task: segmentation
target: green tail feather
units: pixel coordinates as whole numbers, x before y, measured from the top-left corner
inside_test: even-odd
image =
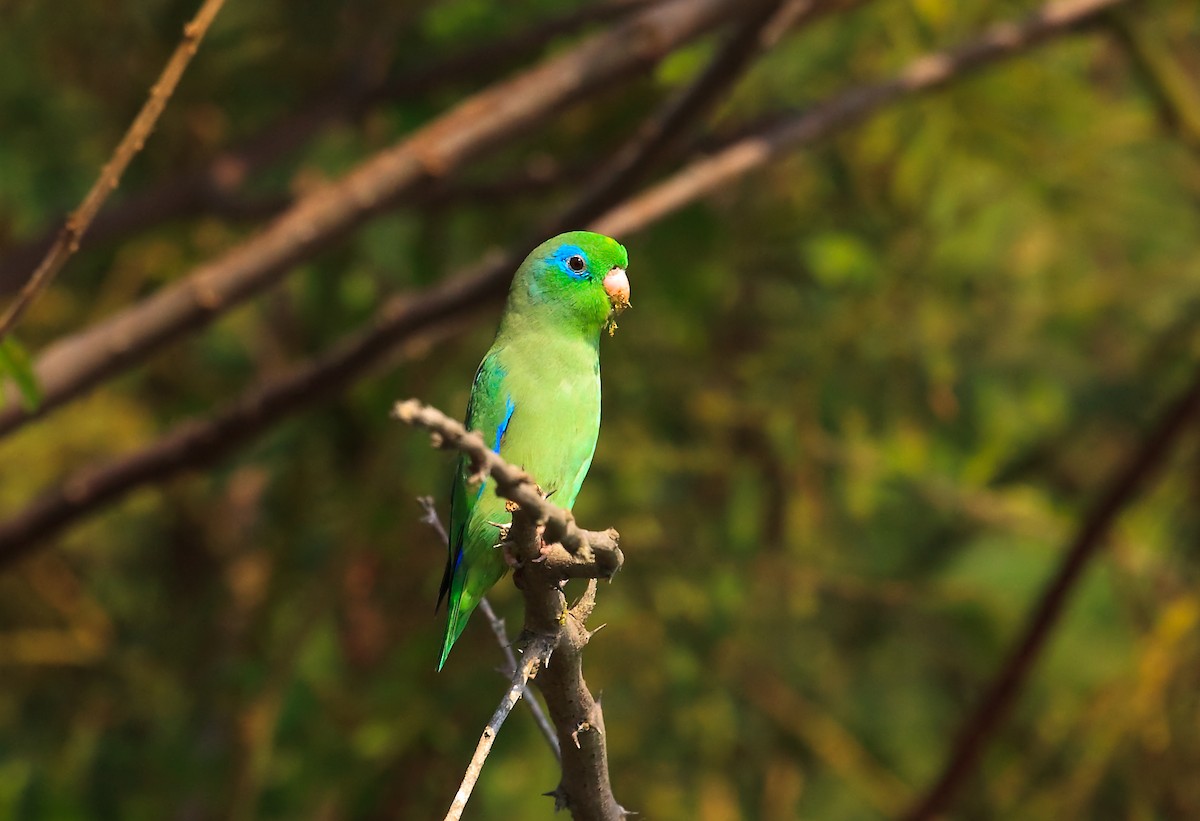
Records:
[[[462,589],[456,591],[452,589],[449,598],[448,615],[442,650],[437,669],[441,671],[447,659],[451,649],[464,630],[470,615],[478,604],[478,599],[471,595],[469,591]]]

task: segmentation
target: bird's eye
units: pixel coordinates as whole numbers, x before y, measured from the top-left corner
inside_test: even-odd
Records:
[[[582,256],[578,255],[573,255],[567,260],[567,264],[571,271],[577,273],[581,273],[586,270],[586,263]]]

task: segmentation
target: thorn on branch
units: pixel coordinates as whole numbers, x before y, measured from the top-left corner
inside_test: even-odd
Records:
[[[488,622],[504,656],[505,664],[499,671],[507,677],[512,676],[518,667],[512,644],[509,640],[504,619],[497,615],[486,596],[480,600],[479,608]],[[526,687],[524,700],[533,716],[534,720],[557,760],[561,762],[561,753],[557,736],[540,703]],[[424,512],[421,521],[434,529],[443,543],[448,542],[447,532],[437,512],[435,500],[430,496],[423,496],[416,499]]]
[[[554,798],[555,804],[554,810],[556,813],[562,810],[569,808],[568,797],[561,784],[553,790],[542,794],[545,796]]]
[[[543,564],[559,578],[610,578],[623,563],[617,532],[611,528],[601,533],[585,531],[578,527],[571,513],[549,502],[533,479],[524,471],[508,463],[486,445],[477,432],[470,432],[460,423],[431,407],[412,399],[396,403],[392,415],[402,422],[425,429],[439,437],[438,445],[444,449],[455,449],[465,454],[482,480],[490,476],[495,482],[495,492],[510,502],[506,507],[512,513],[513,522],[509,530],[502,533],[499,543],[514,542],[515,568],[525,561]]]

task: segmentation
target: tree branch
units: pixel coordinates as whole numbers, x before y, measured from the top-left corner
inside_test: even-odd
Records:
[[[1172,129],[1176,137],[1193,152],[1200,154],[1200,92],[1192,81],[1186,69],[1172,56],[1167,43],[1156,42],[1143,19],[1125,9],[1119,9],[1109,16],[1109,22],[1118,39],[1126,51],[1136,71],[1158,108],[1163,121]]]
[[[487,597],[483,595],[479,602],[479,608],[488,622],[505,658],[506,664],[503,673],[511,678],[518,673],[518,664],[508,636],[504,619],[499,616],[492,607]],[[526,688],[523,694],[538,727],[547,741],[556,759],[561,762],[561,751],[553,728],[538,702]],[[425,513],[421,520],[435,530],[443,544],[448,544],[449,537],[436,508],[435,500],[430,496],[421,496],[417,501]]]
[[[129,127],[82,203],[68,218],[42,261],[0,318],[0,340],[8,335],[24,313],[51,281],[78,247],[100,208],[117,185],[130,162],[143,146],[213,20],[223,5],[224,0],[205,0],[195,16],[184,28],[182,38],[153,86],[145,103]]]
[[[162,180],[100,210],[88,233],[91,245],[117,241],[172,220],[200,214],[213,214],[235,220],[257,220],[278,215],[293,203],[284,193],[262,199],[244,199],[240,194],[249,178],[297,151],[328,123],[359,118],[376,105],[409,97],[510,69],[541,51],[550,39],[568,34],[588,25],[617,19],[659,0],[608,0],[579,8],[538,23],[507,38],[465,45],[461,50],[394,77],[382,76],[345,81],[313,98],[296,111],[290,111],[242,142],[219,151],[199,168]],[[9,247],[0,258],[0,294],[17,290],[29,270],[46,255],[57,235],[51,230],[41,236]]]
[[[496,484],[495,493],[521,506],[522,513],[544,530],[543,537],[549,547],[560,546],[563,550],[550,552],[542,563],[565,574],[561,578],[590,576],[609,578],[620,568],[623,558],[617,544],[616,532],[589,533],[579,528],[570,512],[551,503],[543,498],[534,480],[524,471],[509,464],[487,446],[478,432],[468,432],[464,426],[432,407],[415,400],[407,400],[396,404],[392,415],[402,422],[432,431],[435,447],[460,451],[471,459],[474,473],[490,475]]]
[[[779,13],[782,0],[773,0],[753,9],[731,34],[718,53],[689,85],[652,115],[639,130],[592,179],[589,187],[573,206],[561,215],[558,226],[570,227],[585,223],[625,198],[628,187],[639,181],[676,146],[690,124],[700,121],[742,76],[762,45],[763,31]],[[832,9],[833,3],[804,0],[803,20],[789,19],[792,24],[807,22],[820,12]],[[559,231],[551,230],[544,233],[550,236]]]
[[[216,317],[279,280],[294,265],[321,250],[426,181],[439,178],[477,155],[497,147],[527,128],[617,78],[647,68],[677,46],[703,33],[736,11],[737,0],[667,0],[575,46],[572,50],[469,98],[395,146],[366,161],[339,180],[299,200],[264,231],[150,297],[54,345],[39,358],[35,369],[44,402],[33,413],[13,405],[0,412],[0,434],[6,433],[139,362],[187,332],[205,326]]]
[[[504,295],[506,282],[521,260],[517,247],[508,253],[484,260],[465,274],[447,280],[418,295],[396,297],[383,306],[368,328],[350,335],[326,353],[276,379],[255,388],[206,419],[181,424],[148,446],[108,463],[78,470],[29,504],[25,509],[0,523],[0,567],[20,558],[38,541],[135,488],[187,469],[205,466],[260,434],[276,422],[347,386],[397,346],[425,335],[446,334],[449,328]],[[624,226],[623,236],[646,227],[690,200],[680,198],[681,181],[726,152],[752,150],[766,136],[746,135],[719,155],[688,166],[645,194],[614,209],[592,227],[609,231]],[[843,92],[804,115],[768,127],[762,134],[773,134],[793,123],[794,149],[858,121],[868,113],[861,110],[863,97],[872,99],[870,112],[924,90],[920,85],[884,99],[866,91],[879,86],[862,86]],[[1055,29],[1059,36],[1119,0],[1072,2],[1073,14]],[[932,55],[914,62],[901,76],[911,75],[915,66],[946,60],[945,55]],[[697,198],[712,190],[710,185],[686,185],[690,197]],[[972,41],[955,53],[976,51],[991,40]],[[859,112],[855,117],[831,115],[845,108]],[[993,54],[993,59],[1023,53],[1018,49]],[[743,174],[759,166],[757,162],[741,166]],[[669,207],[662,207],[664,190],[669,192]],[[0,415],[0,431],[10,414]],[[974,62],[969,67],[978,68],[986,63]],[[1043,42],[1053,35],[1047,34],[1035,42]]]
[[[1058,621],[1069,598],[1089,562],[1099,550],[1119,514],[1134,501],[1151,479],[1187,426],[1200,411],[1200,373],[1198,369],[1186,390],[1172,402],[1150,430],[1141,445],[1111,478],[1106,489],[1084,517],[1077,534],[1064,552],[1061,564],[1027,618],[1026,625],[977,707],[966,721],[937,779],[921,799],[904,817],[908,821],[927,821],[941,815],[976,764],[983,751],[1007,715]]]
[[[577,821],[616,821],[629,815],[615,800],[609,783],[604,722],[600,704],[592,696],[582,675],[582,651],[595,631],[586,630],[586,621],[595,606],[596,578],[610,578],[623,564],[617,531],[591,532],[578,529],[571,513],[546,501],[531,476],[506,462],[485,444],[482,437],[439,411],[414,399],[397,403],[392,414],[403,422],[431,431],[434,447],[456,450],[467,456],[478,479],[491,476],[496,494],[517,504],[506,540],[519,565],[513,577],[525,600],[524,634],[539,656],[531,660],[529,650],[521,669],[537,669],[542,646],[553,652],[553,664],[545,664],[535,680],[544,696],[556,728],[562,753],[562,779],[553,792],[557,809],[568,808]],[[494,736],[493,725],[520,693],[517,678],[483,736],[464,782],[473,784]],[[588,577],[588,590],[574,606],[568,609],[561,585],[569,577]],[[460,789],[450,812],[466,804],[466,794]]]
[[[840,94],[797,115],[784,118],[725,147],[712,156],[691,165],[596,222],[599,232],[620,235],[656,220],[797,148],[864,120],[886,106],[903,99],[943,87],[963,75],[1023,53],[1053,37],[1059,36],[1095,19],[1108,10],[1127,4],[1131,0],[1061,0],[1048,4],[1022,22],[993,25],[979,37],[954,50],[933,53],[913,61],[892,80],[861,86]]]
[[[540,636],[525,648],[523,660],[513,673],[510,686],[483,732],[459,788],[445,817],[445,821],[456,821],[460,819],[501,726],[521,696],[527,693],[528,682],[536,675],[538,668],[547,663],[554,648],[554,643],[551,637]]]

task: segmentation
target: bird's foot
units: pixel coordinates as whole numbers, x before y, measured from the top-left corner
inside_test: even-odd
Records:
[[[515,570],[520,568],[522,563],[519,559],[512,551],[513,543],[507,540],[504,540],[493,547],[499,548],[506,564],[509,568]]]
[[[547,543],[543,536],[544,530],[544,526],[539,526],[537,534],[538,548],[537,554],[529,560],[534,563],[545,562],[550,554],[552,545]]]

